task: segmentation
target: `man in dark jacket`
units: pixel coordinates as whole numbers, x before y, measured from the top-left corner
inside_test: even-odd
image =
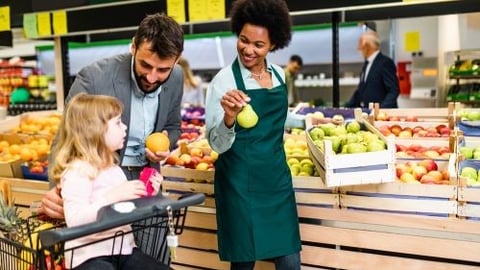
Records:
[[[365,108],[369,106],[369,103],[380,103],[380,107],[385,108],[398,108],[397,100],[399,93],[399,86],[396,71],[396,66],[392,59],[384,55],[379,51],[380,45],[380,40],[376,32],[368,31],[361,35],[358,46],[359,51],[361,52],[365,60],[360,77],[359,85],[349,101],[344,105],[347,107],[361,107]]]

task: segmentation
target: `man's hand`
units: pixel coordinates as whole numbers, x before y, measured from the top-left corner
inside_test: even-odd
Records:
[[[63,199],[61,197],[60,192],[60,188],[58,187],[54,187],[45,194],[41,201],[41,205],[37,212],[40,214],[44,214],[52,218],[57,219],[64,219]]]

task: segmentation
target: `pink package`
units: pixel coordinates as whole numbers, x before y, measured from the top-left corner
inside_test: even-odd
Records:
[[[147,196],[152,196],[154,189],[150,180],[151,177],[158,173],[158,171],[154,168],[149,167],[145,167],[141,172],[139,178],[141,181],[145,183],[146,190],[147,192]]]

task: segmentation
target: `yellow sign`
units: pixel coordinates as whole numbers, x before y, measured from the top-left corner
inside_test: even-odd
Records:
[[[212,20],[223,19],[226,17],[225,10],[225,0],[206,0],[207,4],[208,19]]]
[[[205,0],[189,0],[188,3],[189,22],[202,21],[206,21],[208,17],[207,6],[206,7],[207,1]]]
[[[189,22],[202,21],[206,21],[211,20],[224,19],[226,15],[225,14],[225,0],[189,0],[188,3]]]
[[[40,12],[42,13],[37,13],[37,23],[38,35],[41,36],[50,36],[52,35],[51,30],[51,24],[50,13],[48,12]]]
[[[8,6],[3,6],[5,7],[0,7],[0,31],[7,31],[11,30],[10,15],[10,7]]]
[[[185,23],[186,21],[185,8],[185,1],[183,0],[167,0],[167,15],[171,17],[177,21],[179,23]]]
[[[65,34],[68,32],[67,25],[67,15],[65,10],[60,10],[62,11],[57,11],[53,12],[53,29],[54,35],[60,35]]]
[[[38,37],[37,24],[37,18],[36,14],[24,14],[23,17],[23,26],[24,34],[26,38],[36,38]]]
[[[405,51],[410,52],[416,52],[420,50],[420,33],[417,31],[413,31],[415,32],[406,32],[405,35]]]

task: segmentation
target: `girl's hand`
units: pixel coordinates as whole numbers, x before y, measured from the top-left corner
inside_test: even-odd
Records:
[[[139,180],[131,180],[123,183],[117,186],[106,193],[105,197],[109,204],[115,203],[117,202],[130,200],[138,198],[147,195],[146,189],[144,183]]]
[[[152,195],[154,196],[158,194],[160,190],[161,184],[163,180],[163,176],[159,173],[156,173],[150,177],[150,181],[152,184],[152,188],[153,186],[154,191]]]

